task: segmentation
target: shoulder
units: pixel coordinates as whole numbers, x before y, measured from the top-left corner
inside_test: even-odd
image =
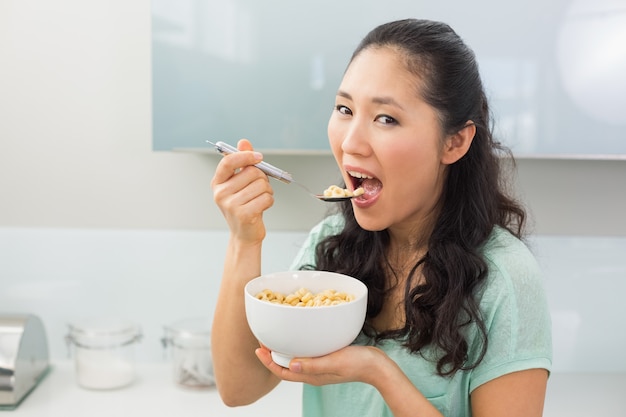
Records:
[[[535,257],[525,243],[505,229],[497,226],[492,232],[488,240],[483,247],[483,255],[488,265],[489,271],[488,285],[492,285],[509,287],[542,286],[540,269]]]
[[[309,238],[314,238],[320,240],[326,237],[338,234],[344,229],[345,221],[343,215],[339,214],[333,214],[326,217],[312,228],[309,234]]]
[[[345,221],[341,214],[334,214],[326,217],[312,228],[303,243],[296,257],[293,261],[290,269],[295,270],[300,269],[305,266],[315,266],[315,250],[318,243],[327,237],[339,234],[343,229]]]
[[[519,267],[538,269],[537,263],[533,254],[523,241],[518,238],[502,227],[496,226],[485,244],[483,248],[483,253],[485,258],[488,262],[497,266],[510,268]]]

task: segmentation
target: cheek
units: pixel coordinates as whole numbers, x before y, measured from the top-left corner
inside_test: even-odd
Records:
[[[380,150],[378,154],[385,158],[385,166],[386,175],[389,179],[393,178],[394,186],[401,190],[406,191],[407,188],[430,188],[429,184],[433,183],[438,173],[438,169],[439,165],[437,161],[436,154],[430,149],[421,149],[413,147],[406,147],[390,151],[390,149]],[[384,151],[385,156],[382,155]]]
[[[341,154],[341,150],[342,140],[343,136],[339,128],[339,126],[334,119],[335,118],[331,116],[328,124],[327,133],[329,141],[330,146],[333,153],[336,157]]]

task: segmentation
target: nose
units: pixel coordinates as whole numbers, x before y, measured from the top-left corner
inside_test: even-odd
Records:
[[[368,128],[357,118],[353,118],[345,130],[343,140],[341,146],[342,151],[347,154],[366,156],[370,150]]]

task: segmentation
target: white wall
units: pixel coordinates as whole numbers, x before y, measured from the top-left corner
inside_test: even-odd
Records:
[[[151,343],[157,343],[161,324],[192,314],[209,314],[221,266],[221,249],[226,238],[225,224],[211,197],[210,181],[218,155],[151,151],[150,1],[2,0],[0,4],[0,311],[26,310],[41,313],[49,328],[56,355],[61,355],[64,324],[74,316],[109,311],[135,315],[149,332]],[[517,192],[528,202],[534,230],[543,244],[550,293],[558,314],[559,347],[571,355],[563,367],[595,365],[592,344],[604,336],[602,331],[579,332],[599,317],[610,323],[626,314],[614,290],[626,281],[621,253],[626,235],[626,191],[626,160],[531,160],[518,160]],[[270,233],[266,264],[268,268],[284,268],[306,232],[324,213],[327,206],[311,199],[298,188],[275,182],[276,204],[265,217]],[[314,189],[323,189],[338,177],[331,157],[268,155],[270,161],[293,173],[294,177]],[[608,327],[603,341],[610,351],[626,348],[626,342]],[[582,363],[567,341],[585,342],[583,356],[593,362]],[[587,307],[578,319],[567,312],[575,307],[574,299]],[[626,360],[617,359],[616,369],[626,369]],[[570,256],[579,261],[572,270]]]
[[[224,229],[225,225],[212,201],[209,185],[214,166],[219,156],[151,151],[151,124],[150,27],[149,1],[2,0],[0,7],[0,226],[64,227]],[[519,160],[519,187],[527,199],[536,221],[535,228],[538,233],[605,235],[626,235],[626,195],[623,184],[626,177],[626,161]],[[309,201],[300,189],[276,183],[277,203],[267,216],[268,227],[275,230],[307,230],[323,213],[326,206]],[[338,177],[330,156],[267,157],[274,163],[282,166],[312,188],[321,189]],[[255,132],[241,132],[253,138]],[[238,138],[222,138],[234,142]]]
[[[68,353],[64,340],[68,324],[86,317],[111,316],[132,320],[142,327],[144,339],[138,347],[141,361],[158,361],[165,356],[159,339],[164,335],[163,327],[183,318],[200,316],[212,319],[228,232],[211,230],[68,229],[47,228],[0,228],[0,312],[15,312],[36,314],[44,320],[53,359],[66,358]],[[620,255],[626,252],[626,238],[609,237],[595,238],[539,236],[532,239],[532,248],[545,272],[545,282],[553,318],[554,352],[554,371],[559,372],[626,372],[626,360],[622,353],[626,347],[626,334],[622,331],[626,305],[621,301],[626,290],[626,258]],[[264,273],[287,269],[307,232],[274,232],[268,234],[263,260]]]
[[[224,223],[212,201],[210,182],[214,166],[219,157],[184,153],[152,152],[151,133],[150,17],[148,1],[81,1],[63,0],[59,2],[3,0],[0,4],[0,147],[0,225],[34,227],[225,228]],[[312,222],[283,224],[284,216],[292,210],[318,218],[323,205],[312,205],[305,195],[295,193],[291,203],[285,202],[286,187],[278,187],[277,197],[282,204],[267,218],[271,225],[280,228],[308,228]],[[304,170],[321,161],[315,157],[296,164]],[[320,162],[326,172],[333,169],[331,160]]]
[[[165,356],[159,339],[165,335],[163,327],[181,319],[192,317],[205,317],[211,320],[217,295],[228,233],[224,231],[111,229],[0,228],[0,314],[10,312],[35,314],[42,319],[47,330],[51,356],[56,359],[67,358],[68,352],[64,337],[68,332],[68,324],[95,317],[114,317],[133,321],[142,328],[143,340],[138,346],[140,361],[157,361]],[[286,270],[305,236],[303,232],[276,232],[269,235],[265,244],[268,249],[263,257],[263,272]]]

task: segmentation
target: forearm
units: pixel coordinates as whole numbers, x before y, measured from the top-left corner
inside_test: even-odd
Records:
[[[413,384],[395,362],[383,354],[385,360],[378,362],[377,368],[376,372],[369,373],[372,379],[365,381],[372,385],[378,390],[395,417],[444,417]]]
[[[215,375],[218,389],[226,405],[244,405],[255,401],[276,386],[278,381],[258,360],[254,353],[259,344],[249,328],[245,314],[244,287],[252,279],[260,275],[261,267],[261,244],[242,243],[231,237],[228,244],[224,264],[224,270],[219,292],[213,321],[212,336],[212,351]]]

